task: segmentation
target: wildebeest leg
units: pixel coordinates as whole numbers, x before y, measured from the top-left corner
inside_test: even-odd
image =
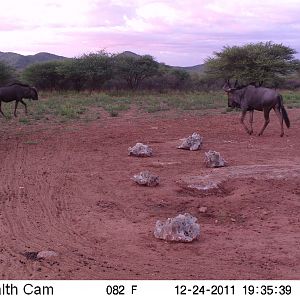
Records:
[[[252,110],[249,111],[249,115],[250,129],[249,134],[251,135],[253,132],[253,115],[254,111]]]
[[[244,121],[247,111],[243,111],[242,114],[240,121],[242,125],[243,125],[245,129],[248,134],[251,134],[249,129],[248,128],[245,124]]]
[[[0,101],[0,112],[5,118],[5,116],[3,112],[1,107],[2,103],[2,101]]]
[[[16,110],[17,110],[18,102],[19,102],[17,99],[15,103],[14,116],[17,117]]]
[[[25,109],[25,113],[27,114],[27,104],[22,100],[19,101],[24,105]]]
[[[280,108],[274,107],[274,110],[279,120],[281,128],[281,132],[280,136],[282,137],[284,135],[283,122],[283,117],[281,111],[278,109]]]
[[[270,121],[269,117],[270,109],[266,108],[268,109],[264,109],[264,114],[265,122],[259,134],[259,136],[262,135],[265,129],[269,123]]]

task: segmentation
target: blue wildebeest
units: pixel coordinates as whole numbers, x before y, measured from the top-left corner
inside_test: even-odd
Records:
[[[30,87],[29,85],[19,83],[15,83],[4,87],[0,87],[0,113],[4,116],[5,116],[1,108],[2,101],[7,102],[16,101],[15,104],[14,115],[16,118],[16,112],[19,101],[20,102],[24,105],[25,109],[25,113],[27,114],[27,106],[25,102],[24,103],[23,98],[27,99],[38,100],[38,95],[37,91],[34,87]]]
[[[242,115],[240,120],[245,129],[250,136],[253,132],[252,123],[253,125],[253,114],[254,110],[263,111],[265,121],[263,126],[258,135],[262,135],[270,120],[268,115],[273,108],[280,122],[281,130],[281,138],[284,134],[283,125],[283,119],[288,129],[290,126],[290,122],[286,111],[283,105],[283,99],[281,95],[276,91],[272,89],[261,87],[257,87],[253,85],[249,85],[241,87],[231,87],[228,80],[223,87],[223,89],[228,95],[228,107],[233,107],[242,108]],[[250,129],[245,125],[244,120],[244,119],[248,110],[250,114]]]

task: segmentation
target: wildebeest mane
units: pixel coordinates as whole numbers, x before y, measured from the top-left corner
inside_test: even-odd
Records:
[[[14,82],[16,83],[12,83],[6,86],[20,85],[19,86],[27,87],[31,87],[27,84],[22,83],[18,82]]]
[[[249,84],[238,86],[235,88],[235,90],[239,90],[245,88],[249,86],[252,86],[256,88],[258,87],[255,83],[251,83]]]

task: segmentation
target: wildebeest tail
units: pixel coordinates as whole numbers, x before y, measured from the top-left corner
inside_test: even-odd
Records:
[[[283,99],[281,95],[279,95],[280,97],[280,107],[282,114],[284,120],[287,127],[289,128],[290,126],[290,120],[289,120],[287,112],[283,104]]]
[[[283,118],[285,122],[287,127],[289,128],[290,126],[290,120],[289,120],[287,112],[284,106],[282,105],[281,109]]]

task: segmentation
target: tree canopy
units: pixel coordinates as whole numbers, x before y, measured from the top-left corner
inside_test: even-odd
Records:
[[[137,89],[140,85],[145,79],[158,74],[159,68],[159,63],[155,61],[153,57],[149,55],[146,55],[138,57],[126,56],[116,57],[115,62],[115,71],[118,76],[126,81],[128,85],[131,89]]]
[[[101,50],[100,52],[96,53],[85,54],[79,57],[70,59],[34,64],[26,68],[23,73],[23,78],[27,81],[35,85],[36,87],[44,89],[58,89],[62,88],[67,89],[74,89],[78,91],[85,89],[93,90],[101,87],[103,83],[111,78],[112,74],[112,61],[110,55]]]
[[[221,52],[214,52],[214,57],[209,57],[206,62],[206,73],[208,77],[217,79],[232,80],[230,79],[236,80],[240,83],[245,84],[254,83],[261,86],[264,83],[273,84],[280,80],[284,76],[294,72],[299,66],[299,61],[295,59],[294,55],[297,54],[295,50],[282,44],[275,44],[271,42],[252,43],[241,46],[225,46]]]
[[[61,67],[62,62],[58,61],[49,61],[51,62],[38,63],[31,65],[24,70],[22,75],[25,80],[33,84],[34,84],[35,87],[43,89],[57,89],[60,87],[60,83],[63,77],[59,74],[58,69],[60,65]]]
[[[0,85],[4,85],[9,81],[15,77],[14,69],[5,63],[6,62],[0,61]]]

